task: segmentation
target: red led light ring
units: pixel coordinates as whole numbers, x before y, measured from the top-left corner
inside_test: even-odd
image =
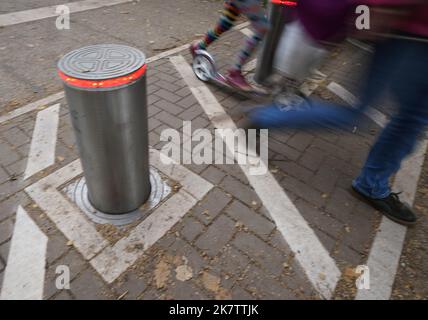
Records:
[[[146,64],[141,67],[141,68],[134,72],[128,75],[110,79],[102,80],[88,80],[75,78],[68,76],[62,72],[58,71],[60,78],[66,83],[72,86],[83,88],[109,88],[122,86],[133,82],[137,80],[142,77],[145,73],[146,69]]]
[[[271,0],[271,3],[276,4],[278,4],[288,6],[297,6],[297,2],[293,1],[277,0]]]

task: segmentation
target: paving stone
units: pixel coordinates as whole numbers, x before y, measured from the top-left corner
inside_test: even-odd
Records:
[[[355,205],[358,200],[353,196],[351,195],[349,191],[341,188],[335,188],[333,192],[327,202],[326,211],[334,217],[342,222],[346,223],[348,217],[351,213]]]
[[[310,146],[303,154],[299,161],[300,164],[305,167],[313,171],[317,171],[324,159],[326,155],[324,151],[318,148]]]
[[[4,181],[8,181],[10,178],[9,174],[1,167],[0,168],[0,184],[6,182]]]
[[[191,242],[203,231],[204,227],[202,224],[193,218],[189,217],[186,217],[182,222],[183,227],[181,228],[180,233],[187,241]]]
[[[322,139],[317,137],[318,138],[315,138],[312,144],[313,147],[316,147],[324,151],[325,153],[333,155],[347,161],[351,159],[351,155],[350,152],[344,149],[340,148],[333,144],[329,143]]]
[[[17,127],[16,127],[4,132],[3,132],[2,136],[7,142],[16,148],[24,144],[26,144],[30,142],[30,137],[23,131]]]
[[[148,106],[154,105],[153,104],[161,99],[162,98],[158,96],[153,94],[148,96],[147,101]]]
[[[243,184],[234,178],[230,176],[226,176],[220,184],[220,187],[224,189],[225,191],[229,193],[243,202],[247,204],[251,204],[254,200],[255,201],[260,204],[260,201],[257,195],[253,189],[248,186]]]
[[[161,112],[155,116],[156,118],[157,119],[171,128],[176,129],[178,129],[182,127],[183,125],[183,121],[180,119],[164,111]]]
[[[173,285],[169,286],[166,294],[175,300],[206,300],[210,298],[206,295],[203,291],[194,281],[190,280],[186,281],[182,281],[176,280]]]
[[[235,222],[226,216],[222,215],[223,216],[219,216],[197,240],[194,244],[209,255],[214,256],[227,244],[232,237],[235,231]]]
[[[314,137],[313,135],[305,132],[297,132],[296,134],[289,139],[288,138],[287,144],[291,147],[296,149],[300,151],[304,151],[311,143],[313,141]]]
[[[0,260],[7,262],[8,258],[9,250],[11,242],[9,241],[7,242],[6,242],[1,245],[0,246]]]
[[[147,86],[147,94],[150,95],[153,93],[154,93],[159,90],[160,90],[160,88],[157,84],[157,83],[155,84],[151,84]]]
[[[16,151],[12,150],[12,147],[11,147],[4,142],[0,141],[0,163],[4,166],[6,166],[15,162],[17,161],[22,157]]]
[[[149,119],[153,117],[155,115],[162,111],[163,110],[159,108],[152,104],[148,108],[148,115]]]
[[[163,80],[161,80],[155,83],[159,88],[162,88],[167,90],[171,92],[173,92],[177,91],[183,87],[179,86],[178,86],[173,83]]]
[[[310,186],[290,176],[286,176],[280,181],[280,185],[286,190],[290,191],[294,194],[311,203],[319,207],[325,204],[325,200],[322,196],[322,193],[318,191]]]
[[[234,286],[231,292],[231,299],[234,300],[253,300],[256,298],[254,297],[240,286],[236,285],[237,286]]]
[[[146,280],[139,276],[131,270],[132,271],[128,271],[116,281],[113,287],[116,293],[117,297],[119,297],[124,294],[125,294],[122,299],[127,300],[135,300],[141,295],[143,291],[147,289],[147,285]]]
[[[0,244],[2,244],[10,239],[13,233],[14,225],[14,221],[11,219],[7,219],[0,223]]]
[[[225,194],[222,190],[218,188],[213,188],[208,194],[205,198],[192,209],[192,216],[196,217],[199,220],[207,224],[214,220],[217,216],[226,206],[231,200],[231,197]]]
[[[296,161],[300,156],[300,152],[290,147],[284,143],[280,143],[273,140],[269,140],[269,150],[272,150],[279,154],[279,156],[274,158],[273,160],[289,160]]]
[[[53,300],[63,300],[61,301],[68,300],[74,300],[74,299],[71,295],[69,291],[70,290],[62,290],[61,292],[54,297],[53,296]]]
[[[253,210],[252,210],[238,201],[235,200],[226,210],[226,213],[239,222],[244,223],[242,224],[261,237],[267,239],[272,231],[275,229],[275,225]]]
[[[225,273],[231,276],[241,276],[245,271],[250,262],[250,260],[242,253],[232,246],[225,246],[222,251],[220,255],[211,262],[211,266],[215,266],[221,273]]]
[[[0,272],[4,272],[2,271],[4,270],[6,265],[5,264],[5,260],[4,262],[2,258],[0,258]]]
[[[194,119],[193,119],[191,123],[192,127],[192,130],[200,129],[209,127],[210,125],[211,127],[211,122],[205,118],[201,116],[199,116]]]
[[[166,251],[172,255],[181,257],[183,263],[187,260],[187,265],[191,268],[194,274],[197,274],[205,268],[208,264],[208,258],[202,255],[202,254],[198,249],[196,245],[190,245],[186,242],[181,239],[177,239]]]
[[[105,300],[113,298],[114,296],[105,284],[95,272],[91,269],[87,269],[76,279],[71,283],[71,291],[74,296],[79,300]]]
[[[162,122],[157,119],[152,117],[148,121],[148,130],[151,131],[155,129],[159,126],[162,125]]]
[[[161,89],[155,93],[155,95],[162,99],[166,100],[172,103],[175,103],[181,99],[181,97],[175,94],[164,89]]]
[[[343,231],[344,226],[343,223],[328,215],[328,214],[317,208],[313,205],[303,200],[299,199],[294,203],[300,213],[308,223],[310,226],[318,228],[322,230],[334,238],[337,238]]]
[[[67,239],[59,232],[57,232],[50,235],[48,241],[47,247],[46,258],[48,264],[51,264],[56,260],[65,254],[70,248],[67,244]]]
[[[286,258],[283,254],[271,246],[261,240],[255,236],[248,233],[239,232],[235,238],[232,242],[235,247],[249,256],[253,260],[257,262],[262,268],[269,271],[274,275],[278,275],[282,272],[283,266],[284,261],[285,263]]]
[[[171,114],[176,115],[184,111],[184,109],[180,107],[176,104],[174,104],[165,100],[161,99],[154,104],[154,106],[158,107],[165,111],[166,111]]]
[[[271,165],[275,166],[282,170],[285,173],[305,182],[309,182],[313,176],[313,173],[309,170],[301,166],[294,162],[290,161],[271,161]]]
[[[27,158],[23,158],[5,167],[6,171],[8,172],[11,179],[18,179],[22,177],[24,177],[23,176],[28,160]]]
[[[316,173],[308,182],[310,185],[323,193],[331,193],[335,186],[339,175],[342,174],[338,170],[326,164],[320,167]]]
[[[218,185],[225,176],[226,174],[222,171],[213,166],[209,166],[206,170],[204,170],[201,174],[202,177],[210,182],[215,185]]]
[[[251,265],[248,269],[243,281],[240,284],[240,286],[244,286],[247,290],[251,292],[253,296],[257,297],[259,299],[267,299],[271,300],[273,299],[278,300],[276,299],[284,300],[297,299],[296,295],[289,289],[284,285],[281,284],[276,278],[265,271],[253,265]]]
[[[175,92],[174,93],[182,97],[185,97],[193,93],[191,91],[188,87],[185,87]]]
[[[361,264],[364,260],[363,261],[363,256],[359,253],[346,245],[342,244],[341,244],[333,251],[333,255],[339,262],[349,266],[356,266]]]
[[[248,185],[248,181],[246,176],[242,170],[239,165],[235,164],[223,164],[221,165],[216,165],[216,169],[217,168],[225,172],[229,175],[237,179],[243,183]]]
[[[195,104],[190,107],[189,107],[184,111],[180,114],[178,116],[180,119],[188,121],[192,120],[197,117],[203,114],[204,112],[202,108],[199,105]]]

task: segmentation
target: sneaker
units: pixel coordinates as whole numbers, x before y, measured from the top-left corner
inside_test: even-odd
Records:
[[[192,58],[195,58],[196,54],[196,52],[199,48],[198,43],[192,43],[189,47],[190,52],[192,56]]]
[[[391,192],[386,198],[378,199],[371,198],[363,194],[354,187],[351,189],[363,200],[372,206],[383,214],[390,219],[400,224],[409,226],[414,225],[417,219],[415,214],[410,207],[406,204],[400,201],[399,196],[400,193],[395,193]]]
[[[241,90],[247,92],[253,91],[253,87],[248,83],[242,74],[240,70],[229,70],[227,77],[226,75],[226,80],[228,84]]]

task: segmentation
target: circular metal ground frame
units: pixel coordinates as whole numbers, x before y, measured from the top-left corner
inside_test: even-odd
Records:
[[[132,223],[138,220],[143,219],[148,216],[153,208],[154,208],[164,199],[170,194],[171,190],[169,186],[161,177],[155,169],[151,167],[150,172],[151,194],[145,204],[138,209],[129,213],[119,214],[107,214],[99,211],[93,207],[88,198],[88,191],[85,179],[86,178],[82,177],[72,183],[65,188],[64,191],[69,198],[94,222],[100,224],[111,224],[116,226],[120,226]]]

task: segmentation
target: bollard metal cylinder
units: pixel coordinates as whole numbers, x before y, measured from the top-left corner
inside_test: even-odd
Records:
[[[58,63],[58,72],[63,82],[67,101],[85,178],[87,183],[89,200],[95,209],[108,214],[118,214],[130,212],[137,209],[148,199],[151,189],[149,178],[147,106],[146,75],[146,66],[144,53],[134,48],[122,45],[105,44],[85,47],[66,54]]]
[[[297,5],[297,1],[274,0],[270,0],[268,7],[268,19],[270,23],[270,29],[263,39],[260,51],[259,51],[254,79],[258,84],[265,84],[267,80],[272,73],[273,67],[273,61],[278,43],[286,23],[292,21],[294,9]]]

